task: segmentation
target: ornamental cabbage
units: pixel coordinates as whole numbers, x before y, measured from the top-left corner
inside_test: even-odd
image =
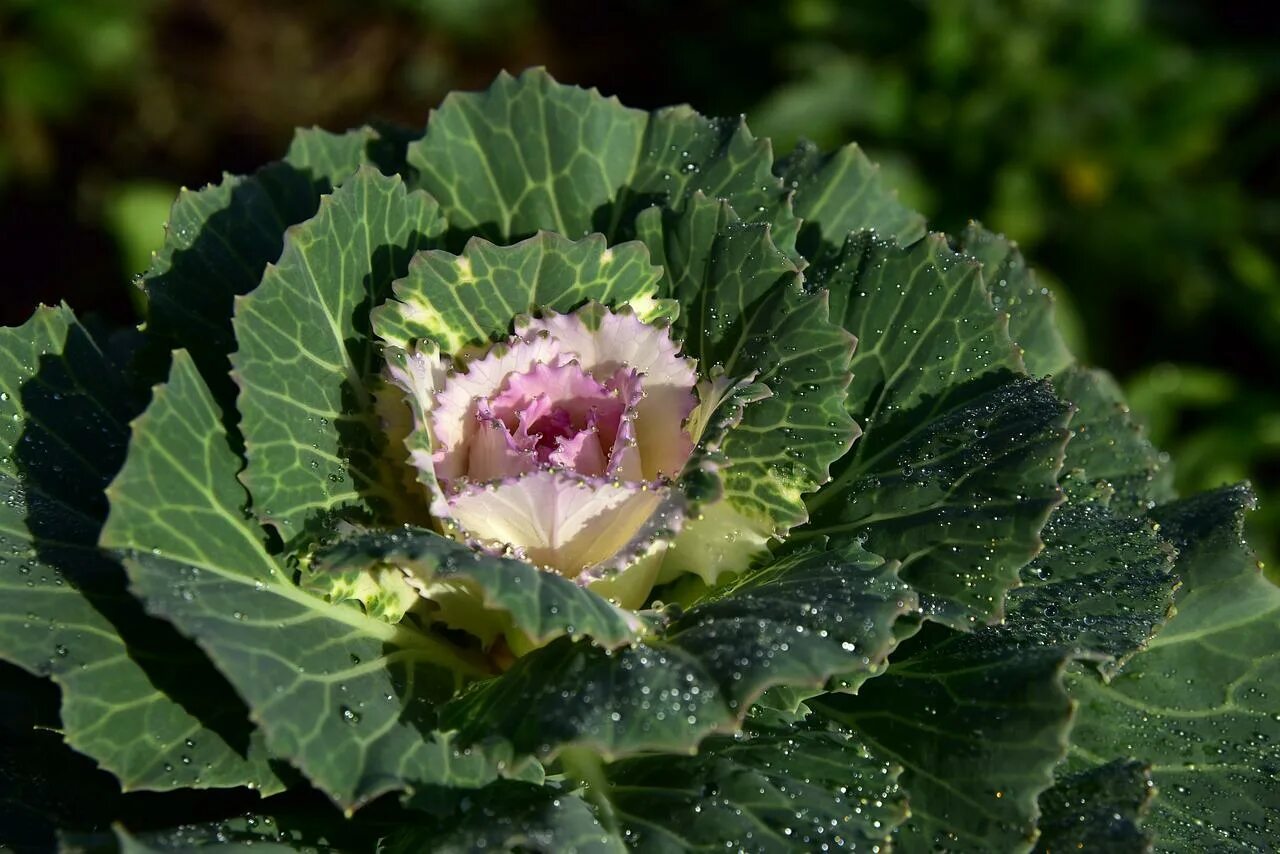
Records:
[[[483,551],[512,555],[569,578],[595,580],[611,564],[624,566],[642,555],[627,553],[627,546],[664,504],[672,504],[673,482],[688,461],[695,444],[687,423],[696,405],[694,362],[680,356],[667,327],[644,323],[632,310],[616,312],[592,301],[573,313],[516,319],[514,337],[472,357],[454,356],[451,372],[433,349],[387,347],[389,378],[407,396],[415,420],[408,441],[415,449],[409,458],[432,495],[431,514],[453,535]],[[642,605],[648,588],[629,596],[629,607]]]
[[[0,674],[32,723],[2,784],[35,845],[155,851],[267,841],[295,850],[1088,850],[1267,849],[1280,829],[1279,596],[1240,535],[1254,498],[1245,484],[1182,498],[1108,375],[1079,364],[1055,330],[1051,300],[1013,243],[974,224],[956,237],[929,233],[855,145],[825,154],[806,144],[780,159],[739,120],[710,120],[683,106],[642,113],[534,70],[446,100],[422,130],[299,131],[284,160],[177,198],[164,247],[141,280],[147,310],[141,330],[105,331],[56,306],[0,334],[0,477],[3,481],[0,655],[20,668]],[[41,717],[42,686],[32,675],[57,684],[60,706]]]

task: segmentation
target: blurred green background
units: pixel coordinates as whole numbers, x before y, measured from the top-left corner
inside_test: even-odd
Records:
[[[1176,456],[1179,486],[1190,491],[1251,477],[1263,496],[1251,535],[1267,558],[1280,554],[1280,118],[1280,28],[1251,0],[935,0],[735,0],[567,0],[539,3],[529,0],[0,0],[0,246],[8,269],[2,321],[20,323],[37,303],[63,300],[115,322],[135,321],[130,282],[147,264],[177,187],[217,180],[221,171],[246,172],[281,154],[295,125],[343,129],[375,118],[419,126],[449,89],[484,87],[498,70],[544,64],[563,81],[590,84],[641,108],[686,101],[711,114],[747,113],[752,127],[785,149],[802,136],[828,146],[855,139],[882,163],[909,203],[928,214],[935,228],[954,232],[972,217],[1017,239],[1059,295],[1075,350],[1118,375],[1157,443]]]

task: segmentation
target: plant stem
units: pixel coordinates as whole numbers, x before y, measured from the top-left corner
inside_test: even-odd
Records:
[[[570,747],[562,751],[559,756],[559,761],[567,777],[578,782],[582,787],[585,798],[597,808],[601,824],[609,833],[619,834],[618,821],[608,794],[610,786],[603,770],[603,763],[599,755],[590,749],[582,747]]]

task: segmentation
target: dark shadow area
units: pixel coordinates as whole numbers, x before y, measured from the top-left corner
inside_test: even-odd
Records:
[[[188,349],[224,412],[224,423],[233,437],[238,417],[235,412],[236,387],[230,376],[229,355],[237,349],[232,324],[234,298],[256,288],[267,265],[279,258],[286,228],[314,216],[321,196],[329,190],[328,184],[284,162],[275,162],[234,183],[229,190],[208,188],[178,201],[171,225],[179,240],[189,234],[187,246],[163,250],[150,275],[144,280],[149,302],[148,329],[168,349]]]
[[[12,665],[0,661],[0,848],[21,852],[53,851],[56,847],[55,829],[62,827],[98,828],[108,826],[119,805],[120,792],[115,778],[97,769],[92,761],[68,748],[57,734],[59,692],[52,683],[29,674]]]
[[[174,701],[242,756],[247,752],[252,729],[245,704],[199,649],[168,623],[149,616],[129,592],[121,565],[97,550],[96,542],[107,510],[103,489],[121,468],[127,449],[129,423],[145,402],[132,394],[83,328],[72,324],[59,353],[40,356],[37,373],[21,388],[21,400],[27,414],[25,429],[14,448],[14,463],[26,503],[25,522],[41,572],[38,585],[70,586],[117,631],[130,657],[156,689]],[[29,778],[33,785],[45,783],[62,794],[50,806],[67,814],[55,817],[62,827],[93,827],[102,807],[113,812],[114,780],[107,788],[89,761],[70,751],[50,731],[47,747],[31,756],[25,745],[13,761],[38,760],[39,772]],[[75,624],[61,625],[59,614],[39,614],[40,619],[49,621],[50,639],[66,639],[45,673],[66,679],[75,678],[78,668],[98,660],[91,634],[83,637]],[[40,698],[47,718],[51,686],[43,683],[17,703],[23,714],[34,715],[39,711],[30,698]],[[236,804],[256,802],[257,795],[243,790],[225,797]],[[44,744],[47,735],[25,731],[31,746]],[[215,803],[221,795],[200,794],[191,801]],[[81,798],[75,793],[94,780],[93,794]],[[33,687],[26,676],[14,683],[21,689]],[[40,812],[39,798],[23,802]],[[139,733],[147,733],[147,721],[137,722]],[[43,724],[58,729],[57,715]]]

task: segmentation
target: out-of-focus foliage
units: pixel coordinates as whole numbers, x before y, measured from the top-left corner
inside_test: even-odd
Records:
[[[1261,481],[1263,512],[1257,515],[1253,539],[1273,556],[1280,519],[1275,470],[1280,461],[1277,396],[1263,389],[1280,365],[1280,205],[1274,175],[1280,128],[1258,105],[1277,97],[1280,66],[1265,50],[1199,36],[1194,6],[1119,0],[965,0],[885,4],[866,0],[791,0],[785,8],[796,37],[778,48],[790,77],[749,112],[758,131],[783,142],[805,135],[824,145],[852,137],[871,150],[912,205],[926,212],[935,226],[954,231],[972,216],[1018,240],[1081,317],[1073,347],[1124,375],[1158,359],[1179,364],[1131,378],[1132,404],[1160,444],[1177,452],[1180,489],[1190,492],[1249,476]],[[1154,16],[1180,9],[1183,17],[1167,22]]]
[[[0,183],[15,173],[30,177],[45,176],[54,168],[50,124],[73,120],[88,98],[97,93],[117,91],[135,85],[149,49],[146,17],[151,1],[117,2],[113,0],[67,0],[53,3],[42,0],[1,0],[0,5]]]
[[[144,268],[161,239],[168,206],[156,206],[153,199],[172,195],[180,183],[216,180],[223,169],[248,172],[281,153],[296,127],[358,125],[372,119],[413,124],[450,89],[483,85],[503,65],[518,67],[543,61],[526,35],[534,10],[525,0],[384,0],[360,5],[357,17],[349,0],[316,0],[310,2],[235,0],[0,0],[0,232],[13,241],[14,254],[34,237],[57,233],[59,242],[75,242],[79,250],[17,271],[14,298],[3,310],[3,323],[18,323],[38,301],[56,301],[70,288],[89,292],[79,303],[121,321],[131,316],[125,283]]]

